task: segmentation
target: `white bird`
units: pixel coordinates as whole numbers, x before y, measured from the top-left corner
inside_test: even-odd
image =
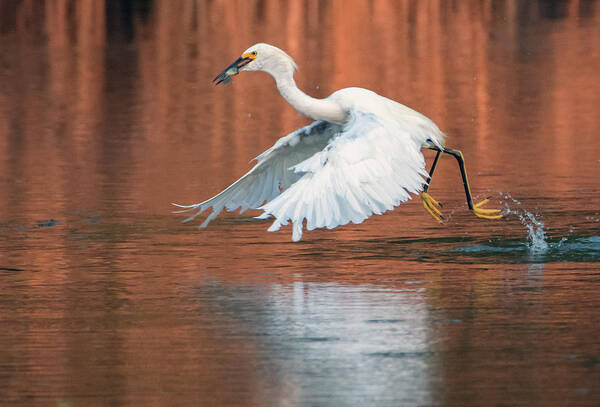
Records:
[[[307,230],[318,228],[332,228],[352,222],[358,224],[374,214],[381,214],[410,199],[412,194],[421,193],[424,207],[438,222],[442,217],[439,203],[426,192],[441,152],[455,156],[459,163],[469,207],[479,218],[497,219],[501,217],[498,210],[481,208],[488,200],[473,204],[461,152],[444,148],[445,135],[434,122],[420,113],[394,101],[362,88],[347,88],[339,90],[322,100],[310,97],[298,88],[293,77],[297,66],[293,59],[279,48],[261,42],[250,47],[233,63],[215,78],[216,84],[228,82],[241,71],[264,71],[272,76],[280,93],[286,101],[302,114],[314,119],[313,123],[279,139],[272,147],[256,157],[257,163],[251,170],[219,194],[203,202],[192,205],[175,205],[185,209],[178,212],[198,211],[183,222],[189,222],[211,206],[212,212],[202,224],[202,229],[225,208],[230,211],[241,207],[240,214],[249,208],[263,210],[260,220],[274,216],[274,221],[267,231],[278,231],[282,225],[293,224],[292,240],[301,240],[305,221]],[[426,171],[422,148],[435,149],[437,153],[430,172]]]

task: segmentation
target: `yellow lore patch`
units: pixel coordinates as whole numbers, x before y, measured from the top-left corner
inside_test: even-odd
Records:
[[[256,59],[257,53],[256,51],[252,51],[254,52],[249,52],[242,55],[242,58],[248,58],[252,60]]]

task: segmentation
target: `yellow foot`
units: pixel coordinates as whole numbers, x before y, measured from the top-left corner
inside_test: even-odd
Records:
[[[500,213],[500,210],[496,209],[490,209],[480,208],[484,205],[489,202],[489,199],[486,199],[476,204],[475,203],[472,212],[478,217],[486,219],[499,219],[503,217]]]
[[[421,195],[422,202],[424,207],[431,216],[438,221],[441,222],[444,217],[439,209],[442,205],[433,198],[432,196],[425,192],[424,191]]]

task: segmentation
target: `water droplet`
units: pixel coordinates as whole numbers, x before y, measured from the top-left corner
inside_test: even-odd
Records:
[[[528,248],[533,255],[539,255],[548,252],[549,248],[546,238],[546,234],[544,230],[544,223],[536,218],[532,213],[522,208],[518,208],[514,209],[509,207],[508,203],[506,203],[507,213],[518,216],[522,224],[528,230]],[[510,200],[521,207],[521,203],[507,194],[504,199]]]

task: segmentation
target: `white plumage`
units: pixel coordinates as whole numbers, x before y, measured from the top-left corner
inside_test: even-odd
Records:
[[[428,175],[420,148],[427,145],[442,148],[445,136],[431,120],[416,111],[368,90],[357,88],[342,89],[323,99],[312,98],[298,89],[293,78],[296,65],[290,57],[278,48],[265,44],[256,44],[248,49],[242,56],[214,80],[227,81],[239,71],[264,71],[272,75],[282,96],[301,113],[315,119],[313,123],[280,139],[269,149],[256,158],[257,164],[245,175],[215,197],[194,205],[178,205],[186,211],[198,211],[184,221],[190,221],[207,209],[212,207],[212,212],[200,227],[204,227],[224,209],[231,211],[241,207],[241,213],[249,208],[264,210],[258,218],[275,218],[268,231],[278,231],[282,225],[293,224],[293,241],[300,241],[305,221],[307,230],[318,228],[332,228],[352,222],[358,224],[373,214],[379,214],[392,209],[421,191]]]

